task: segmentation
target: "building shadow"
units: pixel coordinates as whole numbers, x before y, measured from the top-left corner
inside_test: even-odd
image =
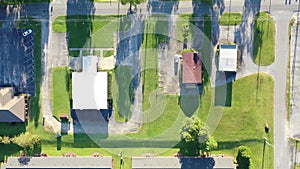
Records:
[[[179,102],[181,110],[182,110],[187,117],[191,117],[196,111],[199,108],[200,104],[200,100],[203,89],[203,85],[201,84],[180,84],[180,91]]]
[[[93,31],[93,22],[95,10],[94,4],[93,0],[67,0],[66,32],[68,32],[68,49],[71,48],[91,48],[92,46],[91,36]],[[79,56],[79,52],[78,50],[74,50],[70,51],[69,49],[69,55],[72,56]],[[77,31],[80,30],[80,33]]]
[[[6,136],[13,137],[25,132],[26,130],[26,123],[14,123],[16,122],[11,123],[1,122],[0,125],[0,136]]]
[[[221,84],[216,86],[215,89],[215,106],[220,106],[231,107],[232,101],[232,84],[233,82],[236,78],[236,72],[224,72],[225,74],[225,81]]]
[[[93,147],[98,146],[95,142],[98,140],[102,139],[106,139],[108,136],[108,113],[107,111],[99,110],[72,110],[73,125],[74,139],[74,146],[77,147]]]

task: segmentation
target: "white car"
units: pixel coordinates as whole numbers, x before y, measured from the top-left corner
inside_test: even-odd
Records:
[[[26,30],[24,33],[23,31],[23,36],[25,37],[32,33],[32,29],[30,29]]]

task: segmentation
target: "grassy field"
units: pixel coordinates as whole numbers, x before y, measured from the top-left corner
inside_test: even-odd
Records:
[[[275,59],[275,23],[273,17],[268,14],[269,13],[263,12],[261,12],[256,15],[255,19],[254,28],[254,53],[253,51],[254,57],[254,62],[258,65],[264,66],[269,65],[273,63]]]
[[[239,25],[241,23],[242,19],[242,14],[239,12],[234,12],[228,13],[230,12],[226,12],[222,14],[219,20],[219,24],[223,26],[224,26],[231,25],[229,26]]]
[[[269,143],[273,144],[273,124],[274,114],[273,116],[274,109],[273,104],[274,100],[274,96],[273,92],[274,88],[273,80],[269,75],[261,74],[254,74],[240,79],[233,83],[232,88],[232,100],[231,107],[225,107],[223,115],[218,127],[215,131],[213,135],[219,143],[219,151],[216,151],[215,153],[236,155],[237,149],[239,145],[245,145],[250,147],[253,153],[253,160],[254,168],[261,168],[262,158],[263,137],[267,136]],[[268,145],[266,148],[265,164],[265,168],[273,168],[273,157],[274,149]],[[271,130],[268,136],[264,133],[264,124],[267,122]]]
[[[113,47],[113,42],[114,32],[116,32],[118,27],[123,28],[128,22],[122,22],[121,21],[119,25],[117,21],[118,15],[93,15],[95,16],[90,15],[86,16],[87,15],[74,15],[70,16],[59,16],[53,21],[52,27],[54,32],[68,32],[69,36],[69,41],[68,48],[81,48],[86,47],[84,48],[97,47],[109,47],[107,48]],[[69,51],[71,56],[79,56],[79,51]],[[124,16],[123,14],[119,17]]]
[[[51,91],[51,98],[53,114],[59,121],[59,116],[62,114],[67,114],[70,118],[70,105],[71,107],[70,101],[71,95],[70,82],[71,84],[70,77],[70,71],[68,67],[55,67],[52,72]]]

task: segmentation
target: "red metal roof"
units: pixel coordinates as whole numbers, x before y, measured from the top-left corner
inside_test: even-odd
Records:
[[[201,54],[199,53],[190,52],[186,52],[184,53],[183,54],[183,63],[182,61],[183,66],[182,79],[182,83],[190,83],[201,84],[202,80],[202,69],[201,58]]]

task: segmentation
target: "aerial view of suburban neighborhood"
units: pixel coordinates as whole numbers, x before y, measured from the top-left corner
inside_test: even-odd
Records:
[[[0,169],[135,169],[300,169],[300,106],[300,55],[300,26],[300,0],[0,0]]]

